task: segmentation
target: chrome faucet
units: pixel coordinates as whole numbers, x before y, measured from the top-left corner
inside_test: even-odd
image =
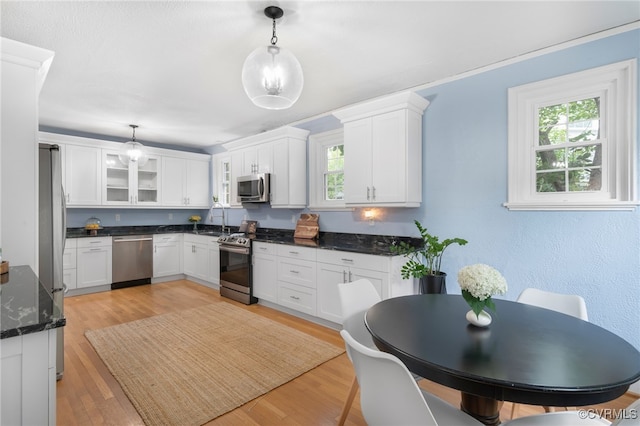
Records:
[[[222,232],[224,235],[226,229],[225,224],[225,210],[224,205],[219,202],[214,202],[209,212],[209,218],[213,223],[213,219],[216,217],[214,213],[214,209],[219,208],[221,208],[221,224]]]

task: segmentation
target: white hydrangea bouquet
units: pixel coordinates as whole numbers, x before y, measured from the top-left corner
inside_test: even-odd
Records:
[[[505,279],[500,272],[492,267],[485,264],[476,264],[466,266],[460,269],[457,276],[458,282],[462,290],[462,296],[476,315],[477,318],[485,308],[495,311],[495,305],[491,297],[497,294],[504,295],[507,290],[507,284]]]

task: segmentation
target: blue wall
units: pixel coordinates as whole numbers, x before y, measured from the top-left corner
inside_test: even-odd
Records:
[[[640,209],[630,212],[540,212],[508,211],[503,205],[507,196],[507,91],[510,87],[633,58],[640,58],[640,30],[635,30],[569,48],[419,91],[431,103],[425,112],[424,121],[423,203],[420,208],[402,209],[379,209],[381,217],[372,227],[363,217],[361,208],[351,212],[320,212],[321,231],[393,235],[418,236],[412,220],[419,219],[431,232],[443,237],[461,237],[470,241],[465,247],[451,247],[445,257],[443,269],[449,273],[449,293],[460,293],[454,276],[462,266],[479,262],[491,264],[503,273],[509,285],[506,299],[514,300],[525,287],[534,287],[564,293],[576,293],[585,296],[591,321],[621,336],[640,350]],[[302,210],[278,210],[263,206],[255,210],[231,210],[229,214],[231,225],[238,225],[243,218],[258,220],[261,227],[295,229],[295,220]],[[122,209],[120,224],[147,224],[184,223],[191,213],[206,216],[206,212],[174,210],[174,222],[166,220],[168,211],[134,211]],[[91,214],[103,215],[103,224],[111,226],[115,210],[71,210],[72,226],[81,226]],[[326,126],[311,126],[314,133],[328,129],[336,123],[325,119]]]

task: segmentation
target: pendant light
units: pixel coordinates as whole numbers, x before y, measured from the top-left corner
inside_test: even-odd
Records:
[[[137,163],[138,167],[142,167],[148,162],[148,157],[145,146],[135,140],[135,131],[138,126],[136,125],[130,124],[133,133],[131,141],[124,143],[120,149],[118,156],[119,159],[123,164],[128,166],[133,163]]]
[[[242,82],[246,93],[253,103],[261,108],[277,110],[289,108],[297,101],[302,91],[303,83],[303,74],[301,65],[294,55],[289,50],[275,45],[278,40],[276,33],[276,20],[282,17],[284,13],[282,9],[276,6],[270,6],[264,9],[265,15],[272,20],[272,36],[270,45],[257,48],[245,60],[242,71]]]

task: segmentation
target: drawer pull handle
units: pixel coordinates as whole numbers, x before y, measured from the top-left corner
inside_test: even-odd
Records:
[[[290,270],[291,273],[295,274],[299,274],[299,271],[295,270]]]
[[[355,261],[353,259],[345,258],[341,258],[342,261],[352,263]]]
[[[294,300],[299,301],[300,299],[300,297],[295,296],[291,295],[290,298]]]
[[[297,255],[300,253],[296,251],[289,251],[290,254]]]

